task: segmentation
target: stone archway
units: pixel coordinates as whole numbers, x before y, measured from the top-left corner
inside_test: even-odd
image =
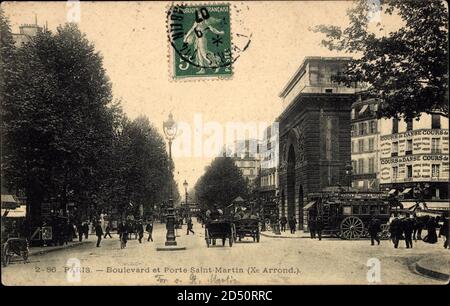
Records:
[[[295,169],[296,159],[294,146],[291,144],[288,149],[287,168],[287,213],[289,220],[293,215],[295,218],[295,197],[296,173]]]

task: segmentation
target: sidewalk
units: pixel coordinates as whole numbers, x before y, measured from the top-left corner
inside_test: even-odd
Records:
[[[29,256],[33,256],[42,255],[51,252],[75,247],[80,246],[85,244],[94,243],[94,240],[90,241],[91,240],[84,240],[81,242],[77,241],[71,242],[65,245],[57,246],[50,246],[30,247],[29,252]]]
[[[290,231],[286,230],[285,232],[281,232],[280,236],[276,234],[272,231],[262,231],[260,232],[261,236],[263,236],[271,238],[310,238],[310,234],[308,233],[302,232],[304,231],[298,230],[294,233],[296,234],[291,234]]]
[[[430,277],[448,282],[450,278],[450,253],[449,255],[439,256],[434,256],[426,258],[419,260],[416,264],[416,270],[420,273]]]

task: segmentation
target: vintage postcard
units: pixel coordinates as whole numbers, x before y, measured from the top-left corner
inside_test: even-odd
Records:
[[[0,7],[1,187],[1,281],[4,286],[58,285],[62,286],[129,285],[177,286],[206,285],[297,285],[448,284],[450,271],[449,227],[448,4],[439,0],[269,1],[179,1],[73,2],[2,2]],[[269,291],[226,291],[223,296],[197,295],[180,289],[179,300],[270,300]]]

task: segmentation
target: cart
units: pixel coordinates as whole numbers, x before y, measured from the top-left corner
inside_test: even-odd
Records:
[[[338,237],[345,240],[351,240],[365,238],[369,238],[368,225],[372,217],[376,217],[381,223],[381,229],[380,238],[385,239],[389,239],[389,226],[387,225],[390,215],[391,209],[386,195],[375,192],[358,193],[352,192],[342,192],[340,193],[324,193],[312,195],[310,199],[314,202],[313,209],[315,210],[314,215],[321,217],[323,222],[323,234]]]
[[[209,222],[205,224],[205,240],[208,248],[211,244],[214,245],[216,244],[216,239],[222,239],[222,246],[224,246],[227,238],[228,239],[230,248],[232,246],[236,236],[236,230],[234,225],[231,221],[225,220],[214,220]]]
[[[236,241],[238,237],[240,242],[244,237],[252,237],[254,242],[256,242],[255,241],[259,243],[260,239],[259,220],[257,219],[239,219],[234,222],[236,230],[236,234],[235,241]]]
[[[29,252],[29,247],[27,239],[19,238],[10,238],[2,245],[2,263],[5,268],[11,261],[15,257],[21,257],[25,263],[27,263]]]

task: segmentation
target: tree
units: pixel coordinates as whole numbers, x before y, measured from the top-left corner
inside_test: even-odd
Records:
[[[422,112],[448,116],[448,9],[443,1],[428,0],[424,1],[382,0],[379,7],[373,6],[377,1],[358,0],[352,8],[348,10],[349,24],[346,28],[330,25],[320,25],[311,30],[327,35],[322,44],[332,50],[344,51],[359,56],[350,62],[347,71],[335,79],[348,85],[357,82],[363,82],[369,85],[367,94],[381,99],[382,103],[379,112],[379,117],[402,117],[406,119],[419,118]],[[403,24],[386,35],[380,35],[385,31],[380,21],[375,25],[376,31],[370,30],[371,18],[374,9],[379,11],[381,16],[394,15],[399,17]]]
[[[224,208],[232,203],[235,198],[239,196],[246,197],[248,194],[248,187],[244,178],[241,172],[230,157],[219,157],[214,159],[210,166],[207,167],[205,173],[198,181],[195,186],[195,192],[197,200],[201,205],[206,206],[218,205],[218,207]]]
[[[67,24],[59,27],[55,33],[45,30],[16,50],[15,57],[5,64],[15,73],[6,74],[3,82],[4,92],[2,119],[4,138],[2,142],[4,148],[2,166],[8,186],[24,190],[27,197],[27,205],[30,209],[28,217],[36,217],[40,215],[41,202],[54,202],[64,209],[69,201],[77,202],[81,205],[88,205],[99,189],[105,176],[104,161],[108,156],[114,135],[113,125],[117,114],[111,106],[111,86],[102,66],[102,59],[93,46],[78,29],[76,25]]]

